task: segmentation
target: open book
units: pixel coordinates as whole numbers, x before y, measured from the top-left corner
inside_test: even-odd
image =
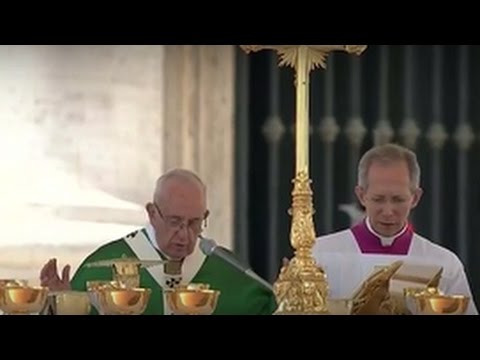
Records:
[[[436,266],[412,264],[398,261],[386,266],[375,266],[374,270],[370,276],[360,285],[353,298],[353,305],[352,314],[409,314],[404,295],[405,289],[413,288],[418,289],[437,288],[444,268]]]
[[[443,268],[439,266],[422,265],[403,263],[402,265],[395,273],[392,277],[390,283],[390,291],[392,294],[399,293],[403,295],[405,288],[426,288],[431,287],[438,288]]]

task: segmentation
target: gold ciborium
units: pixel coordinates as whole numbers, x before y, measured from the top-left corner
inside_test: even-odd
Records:
[[[100,313],[106,315],[141,315],[145,310],[150,299],[151,289],[141,288],[123,288],[104,286],[95,290],[98,302],[99,310]]]
[[[49,315],[88,315],[91,309],[91,305],[89,295],[87,292],[69,290],[49,292],[45,309],[42,313]]]
[[[219,296],[220,296],[220,291],[210,289],[209,284],[191,284],[186,286],[179,286],[175,288],[166,290],[165,291],[166,298],[170,309],[176,315],[211,315],[216,308]]]
[[[48,292],[48,288],[44,287],[34,287],[18,285],[9,285],[0,287],[0,309],[6,314],[16,315],[25,314],[38,314],[44,308],[47,298]]]

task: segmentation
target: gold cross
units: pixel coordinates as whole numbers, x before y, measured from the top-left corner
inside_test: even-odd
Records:
[[[294,259],[282,267],[279,277],[274,286],[274,290],[278,304],[277,313],[302,314],[322,314],[328,312],[327,306],[328,286],[325,274],[322,268],[316,266],[312,253],[315,237],[315,233],[313,221],[313,193],[311,189],[308,166],[309,142],[309,75],[311,71],[318,67],[326,68],[326,60],[331,51],[344,51],[351,54],[359,55],[366,49],[366,45],[239,45],[246,53],[257,52],[263,50],[275,50],[280,58],[279,66],[289,66],[295,70],[296,106],[296,173],[292,195],[293,203],[290,212],[292,216],[292,226],[290,234],[290,240],[295,252]]]

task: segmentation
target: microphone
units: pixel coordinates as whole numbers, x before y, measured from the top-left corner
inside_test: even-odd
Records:
[[[256,274],[253,270],[246,266],[236,259],[234,254],[229,250],[221,246],[217,245],[214,240],[199,236],[200,240],[199,246],[202,252],[207,256],[215,255],[222,259],[234,267],[238,270],[254,280],[261,284],[268,289],[273,292],[273,286],[269,283]]]

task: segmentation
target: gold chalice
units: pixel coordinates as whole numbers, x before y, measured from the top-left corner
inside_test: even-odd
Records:
[[[141,315],[145,310],[150,298],[151,293],[151,289],[141,288],[118,288],[105,286],[95,290],[97,297],[99,308],[99,312],[106,315]]]
[[[353,300],[351,299],[327,299],[327,309],[330,315],[351,315],[351,312],[353,304]]]
[[[207,284],[192,284],[185,286],[180,286],[173,289],[164,290],[170,308],[175,315],[210,315],[215,311],[220,293],[220,291],[215,290],[211,290]]]
[[[44,287],[35,287],[16,285],[10,285],[6,286],[0,287],[0,309],[7,314],[37,314],[44,308],[47,298],[48,292],[48,288]]]
[[[420,295],[415,297],[416,306],[419,314],[426,315],[463,315],[466,311],[468,307],[470,299],[468,296],[458,295],[440,295],[426,296]]]

